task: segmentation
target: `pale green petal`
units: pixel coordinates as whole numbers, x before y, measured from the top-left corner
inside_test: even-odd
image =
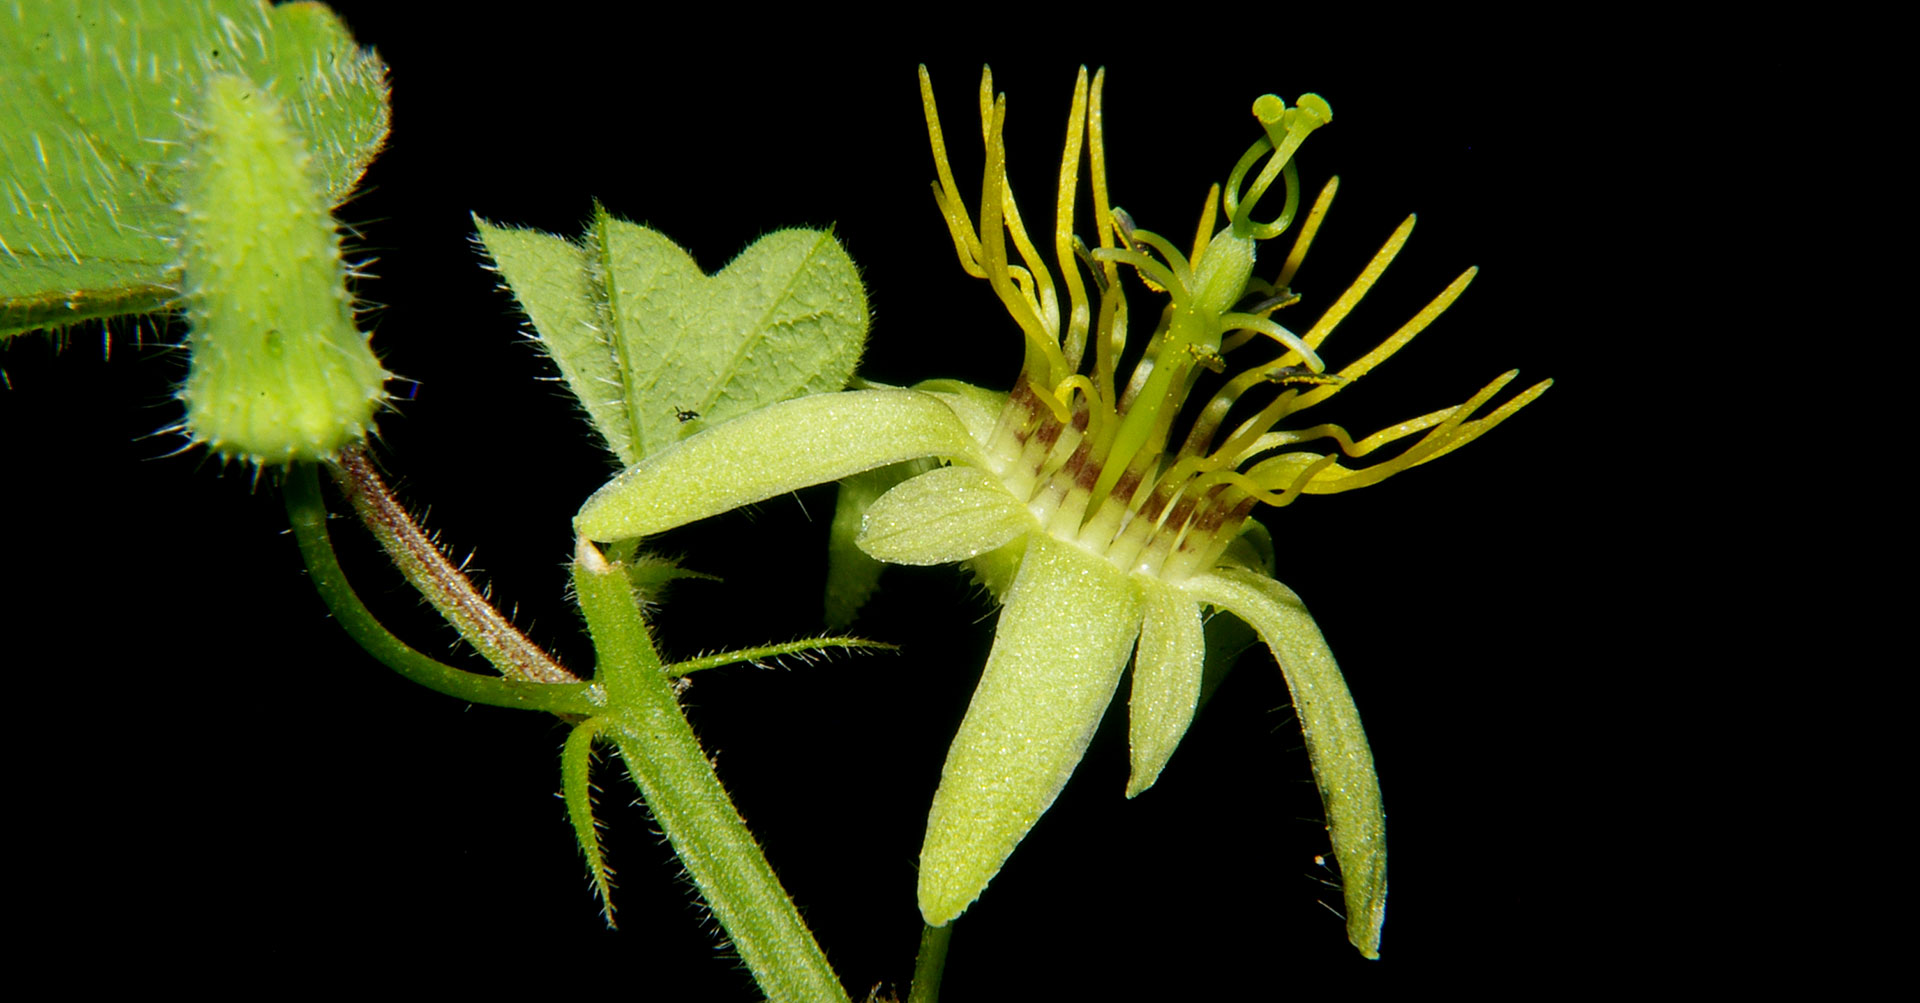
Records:
[[[896,564],[927,565],[958,562],[998,548],[1022,533],[1038,528],[1037,519],[993,475],[974,467],[962,465],[935,469],[899,484],[868,507],[858,546],[874,559]]]
[[[978,462],[976,447],[951,409],[933,397],[909,391],[860,391],[813,395],[768,406],[669,446],[613,479],[589,498],[575,518],[575,531],[591,540],[614,541],[652,534],[783,493],[891,463],[931,455]]]
[[[1186,732],[1196,712],[1204,662],[1205,638],[1199,603],[1179,589],[1145,577],[1138,578],[1144,597],[1144,620],[1135,657],[1130,709],[1131,774],[1126,794],[1132,798],[1153,785]]]
[[[1387,889],[1384,814],[1371,753],[1352,697],[1321,633],[1295,593],[1274,580],[1239,570],[1223,570],[1190,578],[1181,584],[1191,598],[1227,609],[1254,627],[1271,649],[1283,670],[1303,731],[1313,770],[1326,810],[1330,837],[1343,880],[1349,940],[1368,958],[1377,958]]]
[[[920,859],[918,901],[927,924],[940,927],[959,915],[979,894],[1059,792],[1078,763],[1116,689],[1141,623],[1141,599],[1136,585],[1106,561],[1041,533],[1033,533],[1000,619],[993,651],[944,765]]]

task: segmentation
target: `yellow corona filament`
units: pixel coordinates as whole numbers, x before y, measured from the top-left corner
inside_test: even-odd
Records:
[[[921,69],[921,93],[937,174],[934,193],[964,270],[989,281],[1022,331],[1027,348],[1022,380],[1030,389],[1010,402],[993,440],[1009,486],[1054,533],[1095,551],[1115,546],[1115,562],[1127,567],[1166,551],[1216,551],[1219,540],[1186,540],[1205,512],[1214,536],[1232,536],[1250,503],[1284,506],[1302,494],[1348,490],[1431,460],[1484,433],[1545,389],[1543,383],[1479,420],[1471,418],[1507,379],[1497,380],[1467,402],[1400,423],[1357,441],[1337,424],[1278,431],[1289,415],[1321,403],[1400,350],[1450,306],[1476,275],[1468,269],[1390,337],[1337,372],[1329,372],[1317,350],[1377,283],[1404,246],[1416,221],[1410,215],[1310,328],[1299,334],[1268,316],[1299,299],[1290,288],[1339,188],[1337,177],[1319,190],[1272,285],[1251,275],[1255,241],[1275,236],[1291,223],[1300,188],[1291,159],[1306,136],[1332,119],[1325,101],[1308,94],[1292,109],[1270,94],[1254,103],[1263,134],[1236,163],[1225,186],[1211,185],[1186,252],[1109,205],[1102,111],[1104,73],[1077,74],[1053,199],[1052,249],[1057,278],[1032,241],[1007,179],[1005,140],[1006,97],[993,92],[991,71],[982,72],[978,100],[985,157],[978,217],[970,219],[953,177],[929,76]],[[1126,299],[1119,273],[1123,264],[1168,299],[1142,356],[1120,391],[1117,364],[1126,344]],[[1178,441],[1170,438],[1188,396],[1209,372],[1227,372],[1227,356],[1265,338],[1281,348],[1279,356],[1243,369],[1218,388]],[[1309,390],[1286,389],[1222,435],[1224,421],[1246,394],[1271,383],[1318,383]],[[1083,150],[1094,204],[1096,247],[1090,249],[1074,231]],[[1358,471],[1338,465],[1337,457],[1356,458],[1423,431],[1426,436],[1395,458]],[[1255,204],[1282,180],[1287,204],[1270,223],[1253,220]],[[1261,455],[1323,438],[1339,445],[1331,457],[1302,451],[1258,460]],[[1093,270],[1099,303],[1091,303],[1081,264]]]

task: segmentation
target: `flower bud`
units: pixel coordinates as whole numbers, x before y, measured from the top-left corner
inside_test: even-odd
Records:
[[[190,369],[179,396],[188,405],[183,431],[223,457],[243,456],[259,465],[319,459],[364,438],[384,397],[385,371],[356,326],[337,231],[311,157],[301,137],[287,123],[272,92],[237,74],[209,77],[182,171],[177,272],[189,322]]]

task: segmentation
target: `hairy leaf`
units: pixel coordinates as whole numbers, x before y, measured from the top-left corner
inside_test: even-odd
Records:
[[[857,365],[867,329],[866,298],[856,268],[830,232],[781,230],[763,237],[717,274],[708,277],[689,254],[655,231],[611,216],[598,207],[589,231],[578,244],[536,231],[500,227],[476,218],[481,241],[534,326],[535,333],[612,451],[629,467],[692,433],[784,399],[842,389]]]
[[[205,79],[216,74],[241,74],[274,94],[307,149],[329,206],[344,201],[385,138],[388,116],[384,65],[369,51],[361,50],[332,12],[320,4],[267,5],[259,0],[14,0],[0,3],[0,197],[0,336],[91,319],[166,309],[175,299],[171,282],[180,150]]]

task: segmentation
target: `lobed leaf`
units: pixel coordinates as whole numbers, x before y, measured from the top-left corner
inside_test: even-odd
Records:
[[[598,206],[588,232],[577,244],[549,234],[503,227],[476,219],[481,241],[530,320],[539,340],[615,455],[629,468],[694,433],[783,399],[843,389],[851,378],[868,330],[865,292],[852,261],[828,231],[780,230],[761,238],[716,275],[706,275],[690,255],[658,232],[614,217]]]

